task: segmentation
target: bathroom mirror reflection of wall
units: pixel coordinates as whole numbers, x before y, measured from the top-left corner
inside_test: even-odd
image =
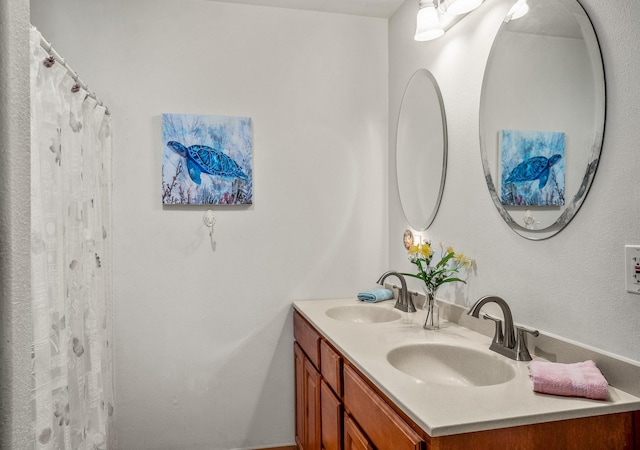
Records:
[[[530,11],[519,19],[506,18],[499,30],[491,50],[484,77],[480,105],[480,143],[486,181],[495,205],[503,218],[512,229],[525,238],[536,240],[548,238],[561,231],[574,216],[584,200],[593,179],[600,155],[605,123],[605,83],[601,54],[593,27],[585,11],[576,0],[529,0]]]
[[[434,76],[425,69],[419,69],[411,77],[405,90],[400,109],[397,131],[396,152],[397,182],[402,207],[407,221],[414,230],[421,231],[427,229],[433,221],[439,208],[445,181],[447,158],[447,135],[445,113],[440,91]]]

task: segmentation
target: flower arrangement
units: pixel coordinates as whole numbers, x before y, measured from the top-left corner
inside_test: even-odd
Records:
[[[460,253],[456,253],[451,246],[445,248],[441,242],[440,247],[440,258],[438,262],[434,264],[434,253],[432,249],[431,242],[426,242],[409,247],[408,252],[410,261],[415,264],[418,270],[418,274],[402,273],[404,275],[420,279],[424,282],[426,288],[427,300],[425,305],[427,312],[424,328],[434,330],[439,328],[439,316],[438,309],[435,304],[435,292],[442,284],[459,281],[466,284],[467,283],[456,275],[462,269],[467,269],[473,265],[473,260]]]
[[[440,247],[441,251],[439,261],[434,264],[434,253],[430,241],[424,243],[413,245],[408,249],[409,260],[418,268],[418,274],[403,273],[403,275],[421,279],[425,284],[428,295],[433,296],[438,288],[443,284],[458,281],[466,284],[466,282],[455,275],[462,269],[469,269],[472,265],[474,261],[461,253],[456,253],[451,246],[445,247],[441,242]]]

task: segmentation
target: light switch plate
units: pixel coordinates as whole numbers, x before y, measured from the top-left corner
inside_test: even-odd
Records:
[[[628,293],[640,294],[640,245],[625,245],[625,267],[626,289]]]

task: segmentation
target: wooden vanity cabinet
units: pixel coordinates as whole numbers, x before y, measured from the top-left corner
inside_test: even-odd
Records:
[[[294,315],[294,343],[296,408],[296,442],[299,450],[491,450],[498,448],[526,450],[581,450],[585,449],[640,450],[640,411],[581,418],[436,437],[431,437],[408,417],[334,348],[296,311]]]
[[[344,449],[411,450],[425,450],[424,441],[367,383],[352,367],[344,363],[343,358],[299,313],[294,312],[294,336],[296,341],[294,348],[296,391],[296,442],[300,450],[340,450]]]

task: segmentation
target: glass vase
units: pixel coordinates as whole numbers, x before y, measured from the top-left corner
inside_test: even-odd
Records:
[[[439,319],[439,308],[435,302],[435,292],[428,289],[425,290],[426,296],[426,300],[424,308],[427,310],[427,314],[426,319],[424,324],[424,328],[430,330],[436,330],[440,328]]]

